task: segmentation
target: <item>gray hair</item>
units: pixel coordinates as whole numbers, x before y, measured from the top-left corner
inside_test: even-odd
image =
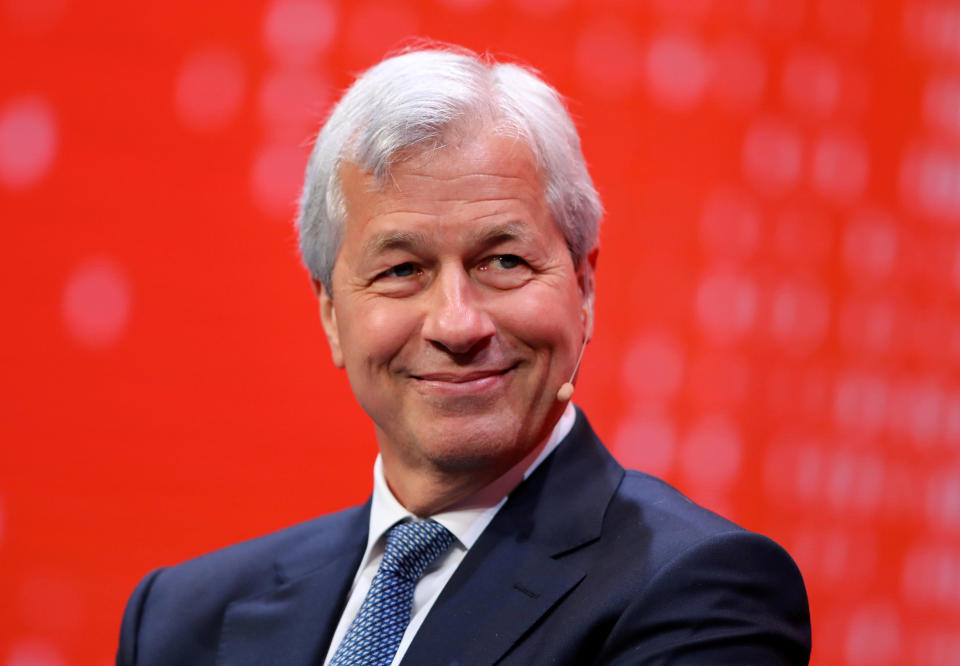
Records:
[[[342,242],[346,208],[340,180],[340,164],[353,161],[383,186],[389,177],[391,165],[427,151],[440,148],[450,133],[491,122],[525,140],[534,154],[544,182],[546,202],[577,266],[596,245],[602,208],[584,161],[577,132],[558,92],[529,70],[514,64],[496,62],[465,50],[432,48],[410,51],[388,58],[363,73],[345,93],[318,134],[307,167],[297,223],[302,260],[311,274],[331,292],[333,267]]]

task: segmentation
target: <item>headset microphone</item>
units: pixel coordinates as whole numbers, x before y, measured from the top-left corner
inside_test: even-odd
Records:
[[[583,279],[584,283],[584,292],[587,296],[587,301],[583,306],[581,314],[585,329],[583,342],[574,368],[569,380],[561,385],[556,395],[558,402],[568,402],[572,396],[575,388],[573,382],[579,369],[587,344],[591,337],[593,326],[593,291],[592,264],[585,262]]]
[[[579,369],[588,340],[585,338],[574,369],[572,373],[569,381],[562,384],[557,393],[557,401],[564,402],[569,401],[574,392],[574,386],[573,381]]]

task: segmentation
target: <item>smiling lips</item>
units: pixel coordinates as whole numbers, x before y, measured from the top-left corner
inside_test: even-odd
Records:
[[[465,394],[486,391],[502,384],[504,375],[517,366],[515,365],[504,368],[487,369],[461,373],[431,373],[419,375],[411,375],[412,379],[417,379],[420,386],[430,391],[452,394]]]

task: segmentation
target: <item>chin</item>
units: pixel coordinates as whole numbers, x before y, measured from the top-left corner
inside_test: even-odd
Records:
[[[437,468],[447,472],[488,469],[495,473],[491,480],[511,467],[537,445],[538,441],[526,442],[519,431],[519,427],[512,423],[504,423],[502,414],[495,414],[485,417],[451,417],[438,419],[427,425],[422,423],[412,429],[410,444],[421,456]]]

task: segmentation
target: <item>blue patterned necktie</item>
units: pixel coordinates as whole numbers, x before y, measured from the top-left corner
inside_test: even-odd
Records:
[[[388,532],[383,559],[360,609],[328,666],[360,665],[367,666],[390,666],[410,619],[414,588],[428,566],[453,543],[454,537],[446,528],[432,520],[418,522],[407,522],[396,525]]]

